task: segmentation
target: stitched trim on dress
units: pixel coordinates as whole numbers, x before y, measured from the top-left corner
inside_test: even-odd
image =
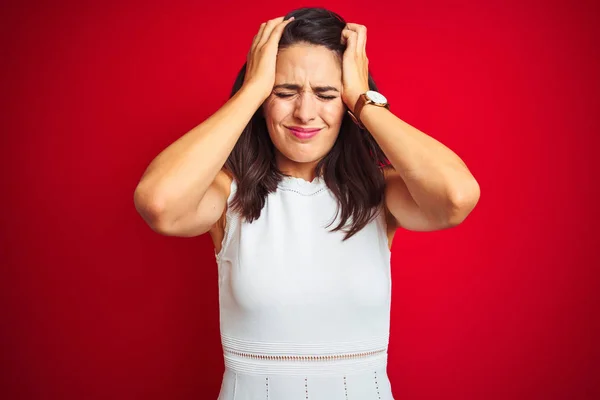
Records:
[[[367,357],[383,353],[387,351],[387,348],[371,351],[356,353],[330,354],[328,355],[279,355],[263,354],[244,352],[236,351],[225,347],[223,352],[226,353],[247,358],[268,360],[277,361],[329,361],[341,359],[354,359]]]
[[[287,191],[294,192],[303,196],[313,196],[326,190],[328,188],[322,188],[312,193],[304,193],[300,191],[289,188],[281,187],[278,188],[278,189],[283,191]]]

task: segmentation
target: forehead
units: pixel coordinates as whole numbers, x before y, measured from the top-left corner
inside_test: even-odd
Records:
[[[335,53],[323,46],[310,45],[306,44],[296,44],[279,51],[277,58],[275,84],[292,83],[303,85],[313,85],[318,84],[337,85],[341,84],[342,73],[341,66],[341,62]]]

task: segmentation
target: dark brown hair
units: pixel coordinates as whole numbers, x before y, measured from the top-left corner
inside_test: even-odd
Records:
[[[321,177],[338,201],[339,225],[332,230],[346,232],[344,240],[354,235],[375,217],[383,203],[384,179],[382,167],[389,164],[383,152],[372,136],[366,131],[360,129],[345,112],[337,139],[329,153],[316,165],[316,175]],[[269,135],[264,117],[260,107],[248,123],[228,158],[225,167],[233,176],[239,186],[230,206],[242,215],[249,223],[259,217],[268,194],[276,191],[279,181],[286,176],[276,167],[274,147]],[[280,49],[301,43],[323,46],[336,53],[341,61],[346,46],[340,43],[341,34],[346,23],[337,13],[321,8],[303,8],[292,11],[285,16],[286,20],[292,17],[296,18],[286,26],[279,44]],[[230,96],[233,96],[243,85],[246,69],[245,63],[236,79]],[[378,89],[369,73],[369,88],[374,91]]]

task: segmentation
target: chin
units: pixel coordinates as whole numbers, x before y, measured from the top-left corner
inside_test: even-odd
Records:
[[[327,155],[330,149],[326,151],[321,150],[315,151],[299,151],[296,149],[291,149],[281,149],[280,152],[282,156],[293,162],[298,163],[313,163],[317,162]]]
[[[271,140],[277,151],[283,158],[295,163],[316,163],[328,154],[334,146],[337,135],[331,137],[331,132],[325,131],[321,135],[305,142],[299,142],[286,132],[277,132],[281,135],[271,135]]]

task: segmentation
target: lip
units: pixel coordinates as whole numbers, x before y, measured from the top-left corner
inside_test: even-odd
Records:
[[[301,139],[306,139],[311,138],[317,134],[321,129],[322,128],[306,128],[294,126],[290,127],[287,127],[291,132],[293,135]]]

